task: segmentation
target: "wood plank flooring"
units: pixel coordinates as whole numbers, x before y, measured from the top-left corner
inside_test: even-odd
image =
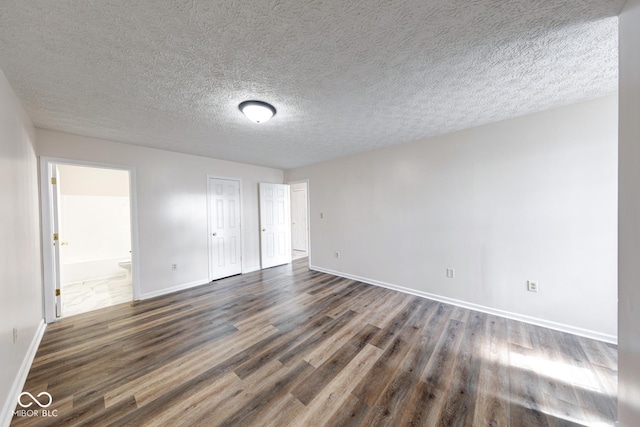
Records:
[[[615,346],[384,289],[308,270],[306,258],[289,265],[222,280],[192,289],[136,303],[127,303],[64,319],[48,327],[23,390],[35,395],[46,390],[53,397],[46,416],[14,416],[12,426],[76,425],[181,426],[539,426],[611,425],[617,418],[617,350]]]

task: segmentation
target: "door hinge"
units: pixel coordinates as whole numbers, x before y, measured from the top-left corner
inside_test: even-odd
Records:
[[[56,177],[51,177],[51,183],[52,185],[56,185],[57,184],[57,180]]]
[[[55,291],[55,295],[56,297],[61,295],[61,291],[60,289],[56,289]]]
[[[53,235],[53,239],[54,241],[58,241],[59,237],[58,233],[54,233]]]

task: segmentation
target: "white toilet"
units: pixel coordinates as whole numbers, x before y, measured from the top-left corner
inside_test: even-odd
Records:
[[[132,264],[132,262],[130,258],[126,259],[124,259],[118,262],[118,266],[121,268],[125,269],[127,271],[126,276],[127,280],[131,280]]]

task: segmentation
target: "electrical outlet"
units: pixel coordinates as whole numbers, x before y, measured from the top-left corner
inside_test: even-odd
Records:
[[[13,329],[13,343],[15,344],[17,342],[18,338],[18,329],[19,328],[15,327]]]
[[[449,278],[455,278],[455,269],[451,268],[447,268],[446,271],[446,277]]]
[[[338,258],[340,258],[340,252],[338,251],[335,252],[335,257]]]
[[[538,286],[538,282],[534,281],[527,281],[527,290],[530,292],[538,292],[539,287]]]
[[[172,264],[171,267],[172,270],[177,270],[177,264]]]

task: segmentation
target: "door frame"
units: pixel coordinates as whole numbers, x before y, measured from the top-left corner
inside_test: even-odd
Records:
[[[52,207],[53,201],[50,194],[50,176],[49,171],[56,165],[65,165],[89,167],[129,171],[129,194],[130,210],[132,277],[133,295],[134,302],[140,300],[139,246],[138,235],[136,180],[136,170],[135,166],[129,166],[53,157],[39,156],[41,215],[41,241],[43,265],[43,293],[45,323],[51,323],[57,321],[55,304],[56,268],[60,269],[55,260],[55,252],[51,244],[53,232],[53,214]]]
[[[308,261],[309,265],[312,265],[312,255],[311,232],[312,223],[311,220],[311,187],[309,179],[304,179],[300,180],[296,180],[286,182],[290,185],[302,183],[306,183],[307,187],[307,247]]]
[[[208,280],[212,281],[213,274],[212,255],[212,248],[210,236],[212,232],[212,228],[210,210],[210,192],[211,190],[210,185],[211,179],[217,179],[235,181],[239,182],[240,218],[240,252],[241,274],[245,274],[244,261],[244,228],[243,224],[244,220],[243,209],[243,183],[241,178],[222,176],[207,174],[207,181],[206,186],[207,190],[206,194],[207,212],[207,236],[208,258]]]

